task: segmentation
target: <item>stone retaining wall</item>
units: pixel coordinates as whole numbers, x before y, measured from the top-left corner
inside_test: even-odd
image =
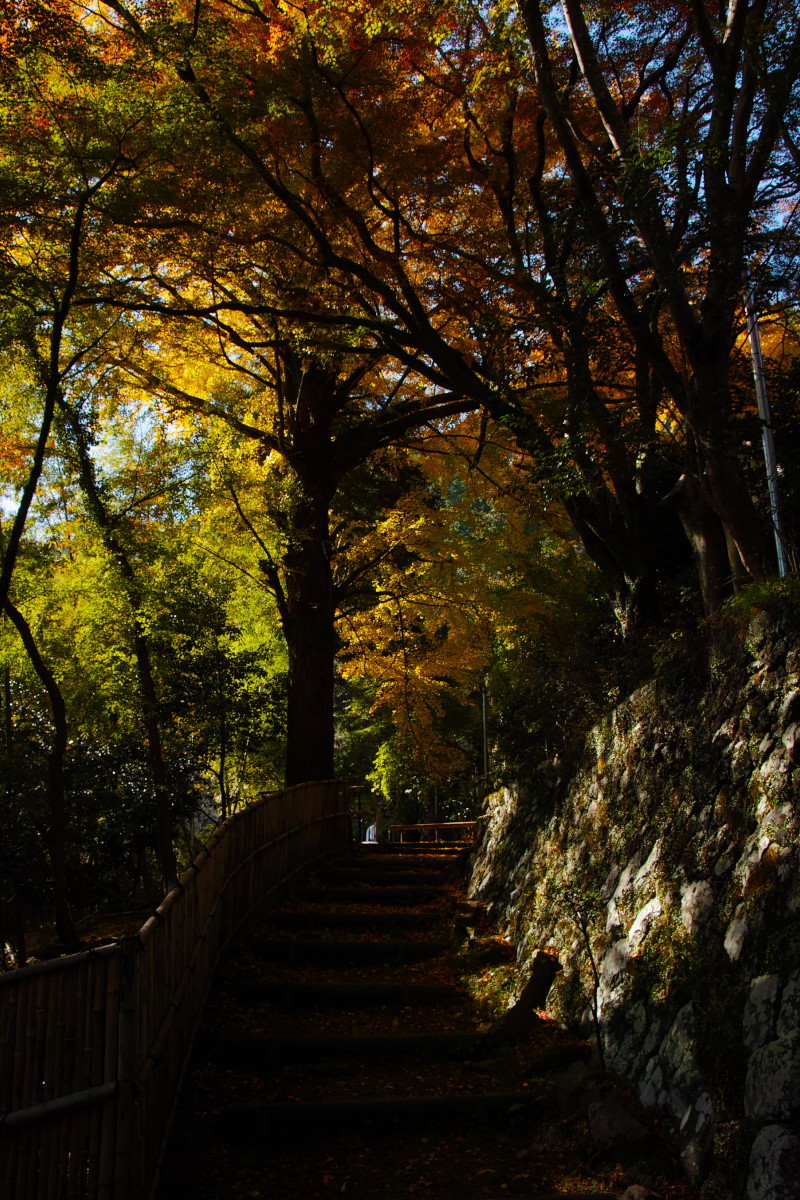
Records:
[[[728,627],[711,642],[696,638],[678,645],[656,681],[640,689],[591,731],[575,774],[566,784],[549,778],[546,765],[528,785],[504,789],[489,798],[485,836],[475,860],[471,889],[516,943],[523,967],[539,949],[557,952],[564,969],[549,998],[557,1017],[593,1029],[595,1006],[608,1066],[634,1083],[643,1102],[673,1120],[687,1173],[711,1196],[755,1200],[800,1200],[800,877],[798,870],[800,815],[800,658],[797,613],[760,613],[745,627]],[[595,990],[592,958],[600,977]]]

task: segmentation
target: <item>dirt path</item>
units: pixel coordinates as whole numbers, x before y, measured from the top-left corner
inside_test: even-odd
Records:
[[[648,1184],[667,1200],[689,1197],[660,1134],[644,1117],[645,1135],[605,1146],[590,1136],[586,1118],[587,1095],[603,1104],[611,1086],[587,1073],[588,1047],[546,1020],[533,1020],[533,1030],[515,1043],[493,1031],[498,1015],[486,998],[498,981],[516,970],[510,949],[480,926],[480,914],[465,906],[459,858],[451,852],[390,854],[377,847],[332,864],[298,886],[279,909],[251,922],[225,957],[209,1006],[161,1178],[158,1200],[259,1200],[324,1200],[341,1195],[367,1199],[417,1195],[435,1200],[570,1196],[615,1198],[630,1184]]]

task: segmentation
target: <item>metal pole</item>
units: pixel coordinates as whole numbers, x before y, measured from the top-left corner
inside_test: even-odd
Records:
[[[762,442],[767,479],[771,516],[776,547],[779,577],[783,578],[788,574],[789,566],[781,519],[778,477],[773,438],[771,413],[765,379],[758,317],[755,309],[751,279],[746,274],[743,287],[744,303],[759,413],[762,430]]]

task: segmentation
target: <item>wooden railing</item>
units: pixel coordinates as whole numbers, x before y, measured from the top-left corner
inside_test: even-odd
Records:
[[[218,958],[240,923],[294,874],[316,859],[347,846],[351,838],[346,786],[337,782],[303,784],[270,796],[227,819],[139,933],[108,946],[0,974],[0,1197],[7,1200],[144,1200],[153,1193],[177,1095]]]
[[[389,840],[403,842],[448,842],[459,844],[472,842],[479,823],[475,820],[456,822],[431,822],[412,824],[398,824],[390,826],[388,830]]]

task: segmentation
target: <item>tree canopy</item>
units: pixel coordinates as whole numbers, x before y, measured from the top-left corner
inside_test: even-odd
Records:
[[[156,873],[171,883],[201,827],[268,786],[343,773],[370,779],[385,808],[427,804],[434,784],[460,812],[485,784],[480,707],[489,696],[493,771],[514,773],[563,753],[573,730],[646,672],[655,639],[718,610],[737,589],[767,580],[777,568],[742,295],[750,280],[770,333],[764,340],[785,504],[782,538],[796,563],[797,283],[799,15],[796,4],[765,0],[612,3],[454,0],[373,3],[189,0],[3,0],[0,39],[0,360],[5,807],[4,891],[35,907],[55,897],[62,941],[75,941],[72,909],[110,895],[127,904]]]

